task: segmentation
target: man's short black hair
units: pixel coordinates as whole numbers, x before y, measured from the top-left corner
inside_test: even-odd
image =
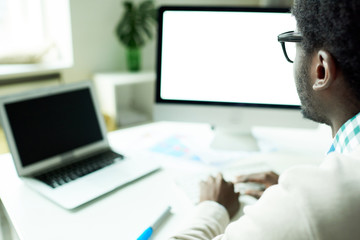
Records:
[[[321,48],[330,52],[335,59],[338,66],[342,71],[351,88],[356,96],[358,101],[360,101],[360,0],[295,0],[292,11],[297,21],[297,25],[299,32],[303,35],[304,39],[302,45],[305,51],[309,54]]]

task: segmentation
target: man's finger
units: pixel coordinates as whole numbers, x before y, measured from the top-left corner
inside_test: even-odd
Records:
[[[256,190],[248,190],[244,192],[246,193],[244,194],[252,196],[258,199],[261,197],[264,191]]]
[[[207,180],[207,182],[215,182],[216,179],[212,176],[210,174]]]
[[[216,182],[219,183],[224,183],[225,181],[222,174],[220,173],[218,173],[216,177]]]

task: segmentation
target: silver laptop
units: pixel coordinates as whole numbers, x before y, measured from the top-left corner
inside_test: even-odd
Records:
[[[158,165],[152,161],[138,160],[127,158],[111,149],[108,142],[104,121],[94,94],[94,90],[91,82],[80,82],[13,95],[0,98],[0,110],[1,124],[5,132],[16,170],[19,176],[31,187],[62,207],[68,209],[73,209],[122,186],[138,179],[159,169]]]

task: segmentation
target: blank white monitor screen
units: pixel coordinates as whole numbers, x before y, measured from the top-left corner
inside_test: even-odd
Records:
[[[283,54],[281,47],[277,40],[277,35],[287,31],[295,30],[296,22],[287,9],[226,8],[197,8],[165,7],[160,10],[160,27],[158,57],[157,102],[187,102],[194,103],[255,106],[266,107],[293,108],[299,108],[300,103],[293,78],[293,65],[287,62]]]

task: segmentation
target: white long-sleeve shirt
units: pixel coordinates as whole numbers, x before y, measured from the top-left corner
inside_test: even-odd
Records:
[[[320,166],[301,166],[290,168],[281,175],[278,184],[267,189],[259,200],[253,205],[244,208],[244,216],[229,225],[229,217],[225,208],[217,203],[211,201],[200,203],[196,208],[196,215],[189,223],[189,227],[170,239],[191,240],[195,239],[250,240],[264,239],[271,240],[300,240],[322,239],[326,240],[339,239],[344,240],[349,239],[353,240],[360,239],[360,146],[349,154],[345,155],[334,152],[328,155]]]

